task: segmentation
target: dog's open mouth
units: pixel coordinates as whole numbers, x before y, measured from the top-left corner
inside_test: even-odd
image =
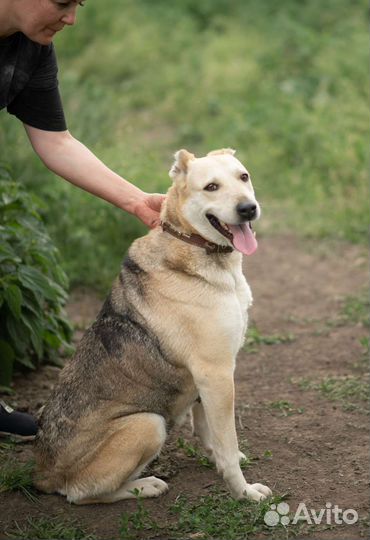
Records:
[[[220,221],[213,214],[206,214],[206,216],[212,226],[232,243],[234,248],[244,254],[249,255],[253,254],[257,248],[257,242],[254,231],[253,232],[251,222],[247,222],[239,225],[230,225]]]

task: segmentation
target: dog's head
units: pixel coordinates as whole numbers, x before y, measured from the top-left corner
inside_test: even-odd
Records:
[[[257,243],[251,228],[251,222],[260,217],[260,208],[255,196],[249,173],[239,160],[234,157],[235,151],[231,149],[224,149],[211,152],[204,157],[197,158],[186,150],[182,149],[175,154],[175,161],[169,173],[174,182],[173,188],[176,192],[177,198],[176,210],[177,214],[181,213],[181,222],[184,218],[192,229],[209,241],[222,245],[231,245],[237,250],[248,255],[252,254],[257,248]]]

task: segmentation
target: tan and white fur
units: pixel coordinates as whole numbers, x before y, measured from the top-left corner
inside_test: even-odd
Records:
[[[74,357],[62,371],[60,379],[43,411],[36,449],[37,463],[36,486],[47,492],[59,492],[76,504],[108,502],[134,497],[136,488],[144,498],[157,496],[167,490],[167,483],[154,477],[139,478],[140,473],[159,453],[172,426],[181,423],[188,413],[192,413],[194,431],[225,481],[232,496],[238,499],[245,497],[258,501],[270,495],[272,490],[260,483],[248,484],[238,463],[244,455],[239,451],[234,416],[234,373],[236,356],[243,342],[247,326],[247,312],[253,297],[242,271],[242,254],[238,252],[208,254],[201,247],[183,242],[158,227],[133,243],[112,290],[95,322],[82,339]],[[161,219],[182,234],[196,234],[221,246],[233,246],[233,242],[213,226],[207,216],[211,215],[234,230],[242,220],[236,208],[254,207],[252,220],[260,213],[248,172],[230,149],[213,151],[205,157],[197,158],[185,150],[177,151],[170,175],[173,181],[162,211]]]

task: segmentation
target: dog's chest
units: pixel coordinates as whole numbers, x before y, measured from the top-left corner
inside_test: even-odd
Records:
[[[230,289],[228,293],[223,295],[217,308],[217,326],[221,336],[224,335],[225,339],[229,339],[229,345],[232,349],[235,356],[243,342],[248,322],[248,309],[252,302],[252,296],[250,288],[241,272],[238,274],[231,276],[233,283],[230,283]]]
[[[233,361],[243,342],[247,324],[247,311],[252,301],[252,297],[250,289],[241,270],[212,272],[212,268],[208,268],[200,279],[192,279],[190,283],[169,277],[165,282],[161,291],[161,305],[156,304],[156,310],[151,309],[150,317],[153,329],[165,348],[177,364],[189,366],[190,358],[207,358],[216,361]]]

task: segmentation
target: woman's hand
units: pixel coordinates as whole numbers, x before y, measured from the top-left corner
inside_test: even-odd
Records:
[[[154,228],[160,224],[160,214],[161,208],[166,196],[161,194],[145,194],[142,200],[136,204],[134,214],[146,225],[150,228]]]

